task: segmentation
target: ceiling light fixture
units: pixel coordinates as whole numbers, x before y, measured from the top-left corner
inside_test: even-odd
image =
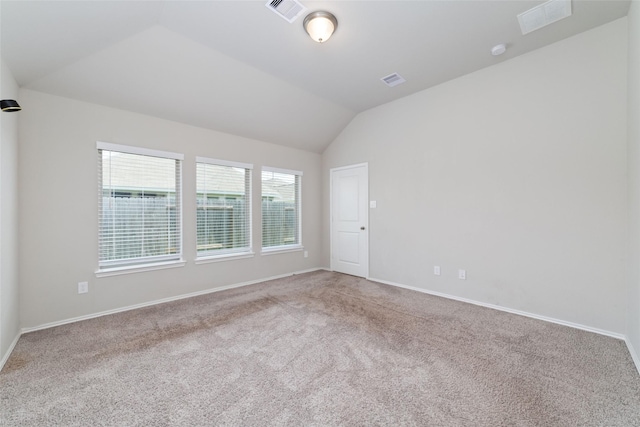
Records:
[[[338,22],[335,16],[329,12],[323,11],[315,11],[306,16],[303,22],[303,26],[311,38],[318,43],[326,42],[331,36],[337,27]]]
[[[0,109],[4,112],[14,112],[19,111],[22,109],[18,103],[14,100],[10,100],[6,99],[8,100],[0,100]]]

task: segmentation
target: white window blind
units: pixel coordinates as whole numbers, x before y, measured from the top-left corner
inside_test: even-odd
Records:
[[[252,165],[198,157],[196,161],[197,201],[197,257],[207,257],[211,256],[251,252],[251,181]]]
[[[262,171],[262,247],[275,249],[279,247],[296,246],[301,245],[301,184],[302,172],[285,170],[265,167]]]
[[[99,268],[109,268],[153,263],[180,259],[182,250],[181,227],[181,171],[182,155],[178,154],[98,142],[99,198]]]

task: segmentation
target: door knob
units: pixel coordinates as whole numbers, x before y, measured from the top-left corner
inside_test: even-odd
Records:
[[[365,230],[365,227],[363,226],[360,227],[361,230]]]

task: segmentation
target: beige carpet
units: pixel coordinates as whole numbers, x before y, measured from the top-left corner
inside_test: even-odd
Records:
[[[71,324],[24,335],[0,375],[0,426],[198,426],[221,425],[237,426],[414,425],[437,426],[640,426],[640,379],[623,342],[586,332],[328,272],[316,272]]]

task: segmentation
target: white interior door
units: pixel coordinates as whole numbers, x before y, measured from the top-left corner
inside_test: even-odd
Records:
[[[368,277],[369,246],[368,217],[368,164],[363,164],[346,167],[331,169],[331,270],[361,277]]]

